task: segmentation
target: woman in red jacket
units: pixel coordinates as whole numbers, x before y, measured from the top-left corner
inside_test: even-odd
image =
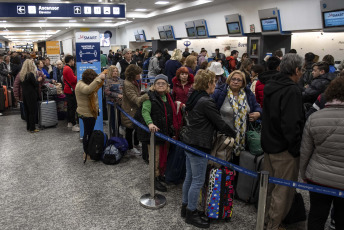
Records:
[[[65,61],[66,65],[64,66],[63,73],[63,79],[65,87],[64,88],[64,92],[66,96],[67,100],[67,105],[68,123],[67,127],[73,129],[71,130],[79,133],[80,129],[77,124],[77,122],[75,118],[77,106],[77,103],[75,93],[74,93],[77,82],[77,78],[74,74],[72,68],[75,64],[73,55],[68,55],[65,57]]]
[[[172,80],[173,86],[173,90],[172,94],[174,101],[179,101],[185,104],[188,98],[188,94],[191,87],[194,82],[194,75],[189,73],[188,68],[184,67],[182,67],[177,70],[176,75]]]

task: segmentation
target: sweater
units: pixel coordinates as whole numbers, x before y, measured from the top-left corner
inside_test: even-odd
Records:
[[[175,60],[168,60],[165,64],[164,74],[168,77],[168,80],[171,88],[172,84],[172,79],[176,74],[176,72],[182,65],[179,61]]]
[[[89,102],[89,96],[97,87],[102,81],[103,80],[98,77],[93,80],[93,82],[88,85],[82,81],[82,80],[78,82],[75,89],[75,93],[77,102],[77,113],[85,117],[93,117],[90,107]],[[98,100],[98,96],[99,95],[95,94],[96,100],[95,99],[96,106],[99,110]]]

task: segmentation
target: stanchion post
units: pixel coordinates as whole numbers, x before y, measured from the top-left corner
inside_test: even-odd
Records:
[[[111,110],[110,112],[112,105],[108,104],[107,103],[107,107],[108,121],[108,126],[109,126],[108,128],[109,132],[109,136],[112,137],[112,123],[113,121],[111,119]]]
[[[115,125],[115,130],[114,134],[115,132],[115,137],[118,137],[119,135],[119,117],[118,117],[119,115],[118,110],[116,105],[114,105],[114,109]]]
[[[268,185],[269,177],[269,172],[265,171],[261,171],[259,175],[259,193],[258,206],[257,215],[256,230],[263,230],[264,228],[264,222],[267,196]]]
[[[155,194],[155,143],[155,136],[153,132],[151,132],[150,142],[149,153],[149,163],[150,183],[150,193],[148,194],[143,195],[140,199],[140,204],[144,207],[150,209],[155,209],[162,208],[166,203],[166,199],[163,195],[157,194]]]

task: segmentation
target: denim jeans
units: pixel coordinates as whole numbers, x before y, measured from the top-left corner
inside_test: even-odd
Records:
[[[186,151],[185,150],[186,158],[186,177],[183,186],[183,190],[182,192],[183,196],[182,200],[183,204],[188,204],[187,208],[191,211],[193,211],[197,209],[199,195],[202,187],[204,185],[207,167],[208,160],[205,158],[198,156],[195,155]]]

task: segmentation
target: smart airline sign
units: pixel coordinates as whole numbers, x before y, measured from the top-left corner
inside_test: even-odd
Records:
[[[324,17],[325,27],[335,27],[344,26],[344,11],[337,11],[333,12],[326,12],[324,13]]]
[[[76,37],[76,42],[81,43],[100,42],[98,33],[93,33],[92,32],[85,34],[86,33],[82,34],[77,34],[80,36]]]
[[[0,2],[0,13],[1,17],[95,17],[102,17],[121,18],[125,18],[125,13],[126,9],[125,4],[95,4],[73,3],[18,3]]]

